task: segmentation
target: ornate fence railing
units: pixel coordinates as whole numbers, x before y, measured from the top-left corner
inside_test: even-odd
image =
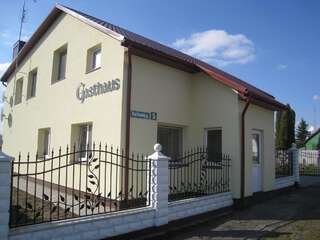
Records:
[[[187,152],[180,158],[169,161],[169,201],[175,201],[190,198],[203,196],[230,191],[230,172],[231,160],[229,155],[225,154],[208,154],[207,148],[199,147]]]
[[[284,177],[293,175],[293,169],[292,158],[291,154],[289,150],[282,150],[278,149],[275,153],[275,168],[276,178]]]
[[[24,156],[20,154],[17,160],[13,162],[12,171],[11,194],[10,217],[10,227],[14,227],[85,216],[103,213],[115,212],[133,208],[137,208],[150,205],[150,188],[151,162],[142,155],[135,155],[127,156],[121,151],[112,147],[102,146],[101,144],[97,147],[93,144],[92,148],[88,147],[84,150],[77,150],[75,146],[71,148],[66,147],[64,154],[59,148],[57,155],[52,151],[49,156],[41,157],[37,154],[34,158],[28,154]]]

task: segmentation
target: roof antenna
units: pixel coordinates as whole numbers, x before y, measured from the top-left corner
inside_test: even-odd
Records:
[[[23,25],[25,23],[27,10],[26,9],[26,0],[23,0],[22,10],[21,13],[20,22],[19,31],[18,40],[18,44],[20,44],[21,38],[22,37]],[[15,72],[14,79],[14,83],[13,90],[14,88],[13,96],[15,95],[15,91],[16,79],[18,64],[18,54],[19,54],[18,52],[14,60],[15,62],[15,68],[14,72]],[[36,2],[36,0],[33,0],[33,2]]]

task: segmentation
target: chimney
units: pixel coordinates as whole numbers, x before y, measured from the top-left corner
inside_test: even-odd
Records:
[[[19,40],[14,44],[13,49],[13,59],[15,59],[15,58],[19,53],[21,49],[22,49],[26,42]]]

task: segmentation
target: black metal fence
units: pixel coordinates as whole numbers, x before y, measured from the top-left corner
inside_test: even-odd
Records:
[[[199,147],[185,153],[180,159],[174,159],[169,162],[169,201],[175,201],[183,199],[203,196],[230,191],[230,172],[231,160],[228,154],[208,154],[207,148]]]
[[[275,164],[276,172],[275,170],[276,176],[276,178],[284,177],[288,176],[292,176],[293,174],[292,154],[289,150],[282,150],[278,149],[275,153]]]
[[[299,165],[300,175],[309,176],[320,176],[320,151],[314,150],[300,150],[299,163]]]
[[[72,148],[67,147],[64,153],[59,149],[56,155],[53,150],[49,156],[40,156],[37,153],[35,157],[28,155],[24,156],[20,154],[17,160],[13,163],[12,170],[11,203],[10,208],[10,227],[14,227],[85,216],[103,213],[115,212],[133,208],[138,208],[150,205],[150,196],[151,162],[142,155],[137,155],[125,156],[124,152],[112,147],[100,145],[96,147],[94,143],[91,149],[88,145],[86,150],[77,150],[75,146]]]

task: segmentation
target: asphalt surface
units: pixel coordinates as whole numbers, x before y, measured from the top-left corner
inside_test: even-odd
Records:
[[[300,188],[291,192],[281,195],[242,211],[234,211],[230,216],[217,220],[213,220],[201,225],[194,226],[181,232],[170,233],[164,238],[167,240],[203,240],[220,239],[224,240],[229,239],[275,239],[279,240],[296,239],[316,240],[320,239],[320,176],[312,180],[312,184],[305,184]]]

